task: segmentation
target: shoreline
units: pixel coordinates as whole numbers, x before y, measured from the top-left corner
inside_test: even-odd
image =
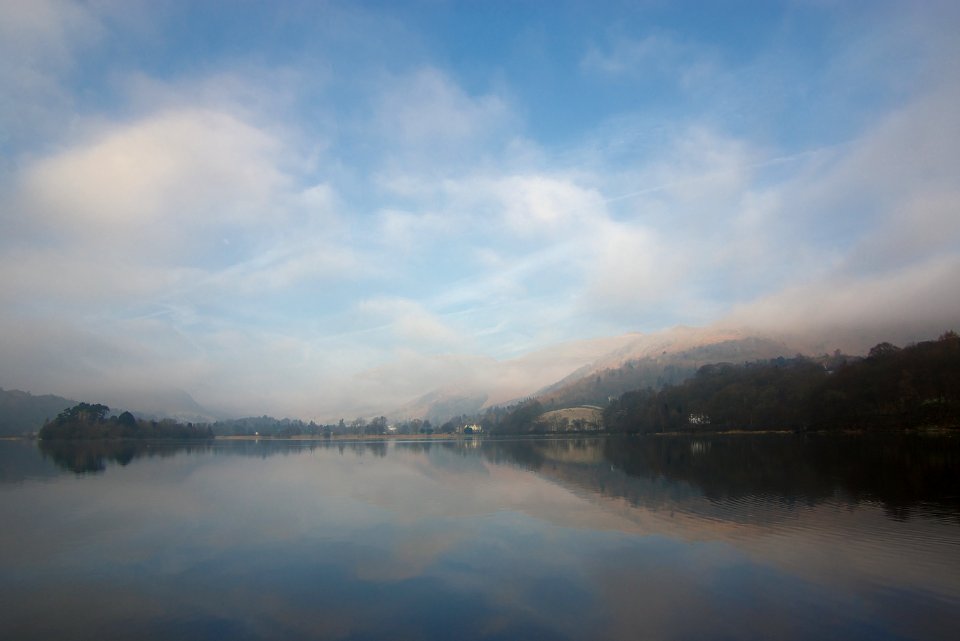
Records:
[[[819,430],[802,431],[783,429],[746,430],[742,429],[627,433],[604,432],[600,431],[578,432],[495,434],[404,434],[332,435],[328,436],[316,435],[275,436],[271,435],[217,435],[212,438],[192,439],[159,438],[97,439],[50,439],[50,442],[77,443],[122,442],[162,443],[167,442],[190,443],[241,442],[291,442],[328,443],[373,442],[438,442],[500,440],[541,440],[583,438],[652,437],[687,437],[784,435],[803,436],[829,435],[862,436],[889,434],[943,435],[960,434],[960,427],[930,426],[931,427],[871,430],[867,429]],[[0,435],[0,441],[43,441],[35,435]]]

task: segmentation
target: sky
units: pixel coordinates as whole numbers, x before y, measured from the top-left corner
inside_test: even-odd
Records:
[[[768,331],[885,332],[892,338],[930,338],[960,323],[960,5],[953,2],[613,2],[239,2],[0,0],[0,387],[77,397],[130,398],[157,390],[185,390],[206,406],[229,412],[325,418],[395,406],[486,366],[569,341],[688,326],[734,325]]]

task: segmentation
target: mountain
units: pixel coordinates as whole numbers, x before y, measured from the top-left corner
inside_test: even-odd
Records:
[[[419,418],[431,421],[431,423],[438,425],[455,416],[466,415],[472,415],[480,411],[485,406],[488,396],[484,394],[474,396],[458,394],[452,391],[436,390],[417,398],[390,413],[389,419],[392,421],[410,418]]]
[[[631,390],[647,388],[658,389],[683,382],[704,365],[721,362],[740,363],[794,355],[796,351],[778,340],[755,336],[743,336],[732,333],[716,333],[680,328],[667,333],[644,337],[579,369],[556,383],[538,391],[535,395],[546,408],[568,407],[585,404],[605,405],[609,399]]]
[[[213,412],[197,403],[189,394],[181,390],[156,390],[123,398],[107,398],[102,400],[115,412],[120,412],[127,408],[138,418],[146,420],[160,420],[170,418],[186,423],[210,423],[226,417]],[[55,417],[63,410],[77,405],[78,401],[52,395],[34,395],[28,392],[0,389],[0,436],[22,435],[39,431],[45,422]]]
[[[628,334],[619,336],[588,339],[561,343],[514,358],[501,361],[487,358],[471,360],[465,367],[450,371],[449,382],[443,387],[434,389],[385,414],[393,421],[414,418],[428,419],[433,423],[442,423],[454,416],[474,414],[487,407],[503,405],[530,395],[594,361],[600,356],[617,350],[635,341],[639,334]]]
[[[693,375],[701,365],[723,361],[740,362],[794,355],[798,351],[777,338],[754,335],[742,330],[681,327],[650,334],[636,333],[564,343],[510,360],[484,364],[484,371],[467,383],[461,382],[424,394],[389,414],[395,418],[429,418],[432,422],[443,421],[461,414],[472,414],[488,407],[505,405],[535,395],[548,408],[570,407],[582,404],[606,404],[608,399],[629,390],[650,386],[656,388],[680,382]]]
[[[5,390],[0,387],[0,436],[7,436],[20,435],[37,432],[47,420],[54,418],[62,411],[77,404],[76,401],[53,395],[33,395],[27,392],[16,390]]]
[[[126,407],[131,407],[131,413],[138,418],[149,420],[160,420],[166,418],[171,418],[183,423],[211,423],[228,417],[213,411],[201,405],[188,393],[179,389],[160,389],[138,394],[132,394],[118,402],[115,398],[108,402],[111,408]]]
[[[925,341],[902,348],[884,342],[873,347],[866,358],[843,356],[782,358],[744,364],[717,364],[702,368],[685,383],[657,392],[635,391],[621,395],[604,412],[604,425],[611,431],[642,432],[667,432],[687,429],[736,430],[786,429],[793,430],[887,430],[960,427],[960,336],[948,331],[935,341]]]

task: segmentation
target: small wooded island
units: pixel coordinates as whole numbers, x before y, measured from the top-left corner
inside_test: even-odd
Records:
[[[184,424],[170,419],[158,421],[149,421],[137,419],[127,410],[116,416],[108,416],[110,409],[107,405],[82,402],[63,411],[55,418],[44,425],[38,435],[41,440],[95,440],[118,439],[169,439],[184,440],[213,439],[213,433],[207,425],[195,426],[191,423]]]

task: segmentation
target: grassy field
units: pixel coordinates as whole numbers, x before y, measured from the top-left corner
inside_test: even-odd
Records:
[[[602,426],[602,408],[595,406],[586,406],[582,406],[550,411],[545,413],[540,416],[539,420],[552,425],[560,425],[565,423],[572,427],[575,421],[582,421],[584,425],[587,429],[592,428],[596,429]]]

